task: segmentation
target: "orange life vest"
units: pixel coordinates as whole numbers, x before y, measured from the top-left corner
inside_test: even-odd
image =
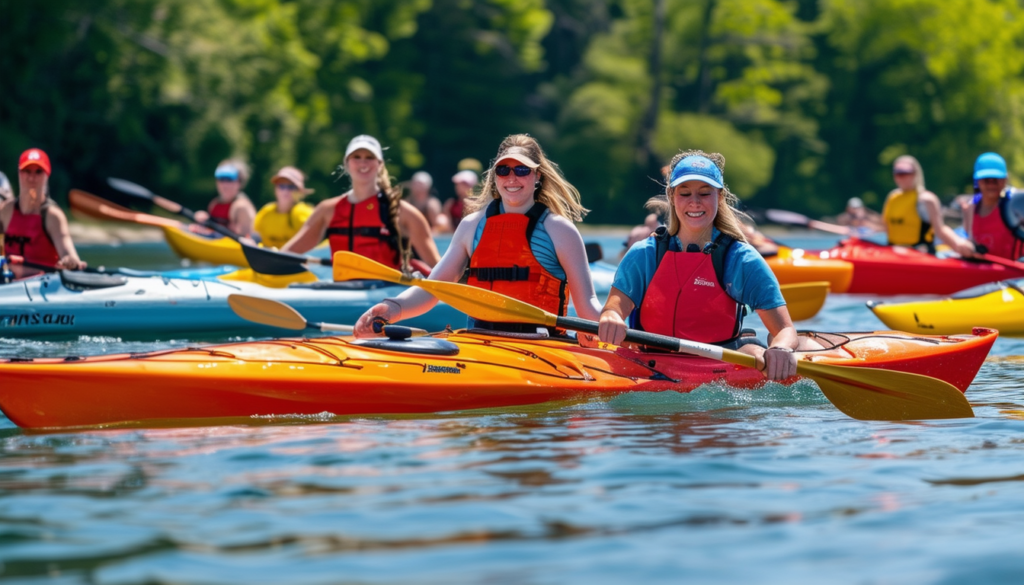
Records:
[[[386,196],[381,192],[374,196],[353,205],[347,196],[343,196],[338,202],[326,233],[329,239],[332,255],[338,251],[351,251],[396,269],[401,269],[401,261],[396,227],[392,224]]]
[[[500,213],[500,201],[495,199],[486,210],[486,221],[481,238],[471,256],[467,276],[467,284],[501,293],[560,316],[566,315],[568,302],[567,281],[556,277],[543,267],[533,254],[530,244],[531,237],[547,207],[537,202],[525,214],[511,213]]]
[[[663,226],[656,231],[657,268],[638,310],[638,327],[649,332],[706,343],[723,344],[735,340],[740,334],[745,307],[727,295],[723,284],[725,258],[736,239],[722,233],[703,249],[680,252],[668,251],[668,245],[671,237]]]
[[[54,267],[60,258],[51,236],[45,228],[45,219],[51,201],[44,202],[39,214],[23,214],[20,210],[19,202],[15,200],[11,219],[4,235],[4,253],[8,255],[21,255],[25,260]]]

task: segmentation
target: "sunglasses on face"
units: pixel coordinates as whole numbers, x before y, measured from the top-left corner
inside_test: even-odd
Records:
[[[524,177],[529,175],[532,171],[530,167],[523,165],[518,165],[514,167],[511,167],[507,165],[500,165],[495,168],[495,174],[502,177],[507,176],[512,172],[518,177]]]
[[[278,189],[290,191],[294,191],[298,190],[298,187],[290,183],[277,183],[274,188]]]
[[[915,171],[894,171],[893,175],[898,176],[905,176],[916,175]]]
[[[223,177],[219,177],[215,179],[218,182],[235,182],[238,180],[236,179],[229,178]]]
[[[979,184],[996,184],[1005,179],[993,178],[984,178],[978,180]]]

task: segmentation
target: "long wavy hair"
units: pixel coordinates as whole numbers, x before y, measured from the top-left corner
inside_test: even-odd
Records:
[[[537,140],[527,134],[514,134],[504,139],[499,146],[498,152],[484,176],[483,186],[479,194],[467,199],[465,216],[484,208],[494,200],[501,199],[496,184],[494,168],[512,148],[516,148],[540,165],[537,169],[537,185],[534,194],[535,201],[542,203],[549,208],[551,212],[578,223],[590,211],[582,206],[579,191],[564,178],[557,164],[549,160]]]
[[[718,211],[713,224],[719,231],[726,234],[739,241],[746,242],[739,217],[746,215],[734,209],[739,199],[729,190],[727,185],[723,181],[723,188],[719,190]],[[649,210],[668,218],[667,228],[670,235],[676,235],[680,228],[680,221],[674,206],[674,200],[672,196],[672,188],[666,180],[664,193],[649,199],[645,206]],[[687,150],[679,153],[674,156],[667,167],[669,176],[679,161],[690,156],[702,156],[712,161],[724,175],[725,157],[719,153],[706,153],[700,150]]]

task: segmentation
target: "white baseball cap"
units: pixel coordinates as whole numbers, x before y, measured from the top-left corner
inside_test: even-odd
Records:
[[[379,160],[384,163],[383,158],[382,148],[378,140],[372,136],[363,134],[355,137],[351,139],[346,149],[345,156],[346,160],[355,151],[361,149],[365,149],[369,151]]]

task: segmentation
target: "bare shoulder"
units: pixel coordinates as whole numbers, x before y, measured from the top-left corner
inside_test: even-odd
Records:
[[[924,202],[931,203],[940,204],[940,200],[936,194],[930,191],[926,190],[919,194],[919,199]]]
[[[581,237],[577,228],[573,222],[562,216],[550,212],[544,221],[544,227],[552,237],[568,237],[573,236],[581,239]]]

